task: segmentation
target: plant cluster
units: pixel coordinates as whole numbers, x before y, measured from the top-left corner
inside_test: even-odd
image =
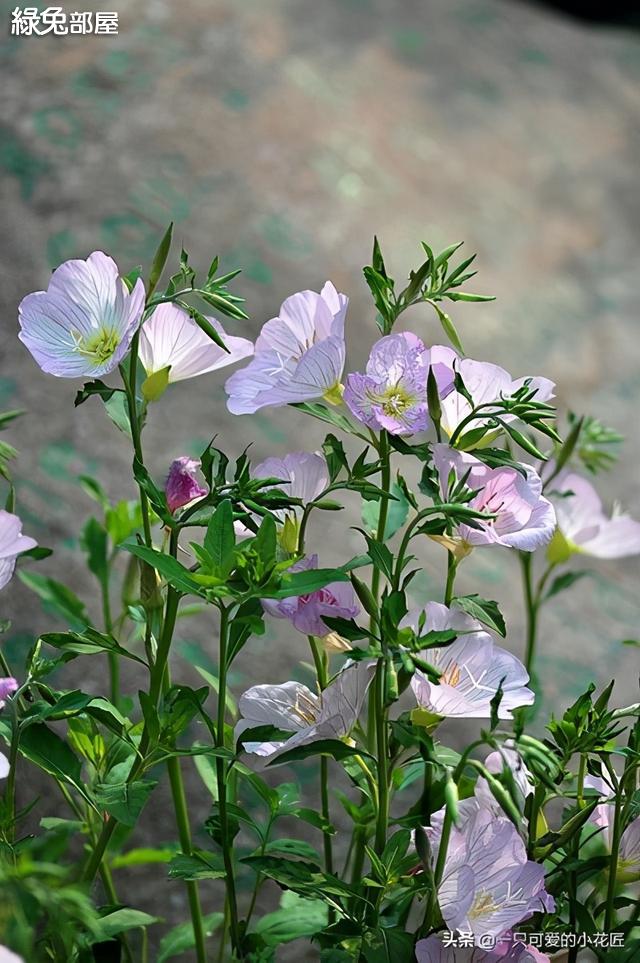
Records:
[[[28,294],[19,306],[20,338],[44,373],[83,381],[74,404],[97,400],[130,446],[137,499],[111,502],[96,478],[80,479],[97,508],[81,530],[81,544],[102,605],[99,625],[70,587],[31,566],[51,553],[22,531],[10,469],[15,450],[0,444],[7,507],[0,512],[0,586],[8,595],[14,570],[62,626],[40,635],[23,665],[9,665],[0,650],[0,732],[9,753],[0,762],[5,789],[0,815],[0,932],[6,961],[158,961],[182,957],[268,963],[286,942],[327,963],[545,961],[559,949],[573,962],[584,945],[611,963],[640,957],[640,705],[611,708],[612,684],[598,695],[592,685],[563,715],[534,730],[537,630],[542,609],[586,573],[571,563],[580,556],[611,559],[640,553],[640,524],[618,510],[608,516],[589,477],[610,466],[619,436],[592,418],[570,415],[563,433],[553,402],[555,384],[541,376],[513,377],[498,365],[466,357],[446,303],[491,300],[467,291],[474,258],[459,259],[459,244],[436,254],[429,246],[403,288],[389,274],[377,240],[366,275],[380,332],[364,371],[345,374],[347,297],[329,283],[288,297],[254,342],[229,334],[207,309],[241,322],[247,316],[216,258],[201,282],[182,250],[177,271],[161,286],[172,247],[169,227],[145,279],[139,268],[122,277],[113,259],[100,252],[59,266],[45,291]],[[150,405],[170,403],[173,384],[244,361],[226,381],[229,411],[238,415],[289,404],[329,427],[321,449],[253,462],[246,451],[232,464],[216,440],[198,458],[179,457],[160,481],[146,467],[142,434]],[[523,661],[502,644],[508,628],[496,602],[455,588],[458,569],[473,551],[509,552],[521,567],[527,632]],[[231,693],[228,679],[240,651],[271,619],[281,619],[313,668],[306,681],[267,678],[242,693]],[[190,919],[164,934],[152,956],[149,932],[160,919],[122,901],[122,875],[146,863],[186,888]],[[170,675],[170,657],[181,619],[196,609],[209,619],[218,669],[196,690]],[[362,502],[361,553],[329,567],[322,558],[324,513],[342,510],[347,492]],[[175,810],[176,842],[171,847],[137,845],[135,830],[165,769]],[[183,771],[194,765],[212,795],[205,848],[195,846]],[[110,682],[100,693],[63,688],[67,662],[104,657]],[[37,767],[61,795],[34,833],[25,829],[36,801],[29,797],[29,767]],[[422,547],[431,541],[442,556],[440,597],[415,599]],[[432,344],[397,324],[407,307],[423,304],[434,313],[448,343]],[[312,758],[319,805],[311,808],[297,785],[273,776]],[[441,740],[444,719],[475,736],[460,752]],[[145,668],[146,688],[132,693],[125,669],[132,660]],[[200,881],[219,880],[219,904],[202,907]],[[279,893],[280,907],[259,914],[259,906]],[[16,411],[0,416],[0,429],[11,428]]]

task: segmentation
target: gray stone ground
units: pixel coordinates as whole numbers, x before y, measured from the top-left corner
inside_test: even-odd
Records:
[[[93,589],[81,570],[76,541],[80,524],[93,507],[74,481],[79,473],[95,471],[113,498],[132,496],[127,446],[93,401],[74,412],[74,385],[43,376],[15,337],[17,303],[26,292],[46,285],[49,270],[63,259],[103,247],[126,269],[148,259],[169,219],[199,266],[216,254],[245,270],[237,285],[253,319],[241,330],[253,335],[290,292],[331,279],[349,295],[349,367],[361,366],[376,332],[361,272],[375,231],[397,276],[416,264],[420,239],[440,247],[460,238],[478,255],[477,289],[499,296],[494,304],[455,307],[454,315],[469,355],[501,362],[516,375],[542,373],[557,380],[560,406],[597,414],[628,436],[617,471],[599,481],[606,502],[618,499],[640,516],[637,467],[639,386],[636,258],[640,208],[637,187],[640,45],[638,34],[584,26],[517,2],[493,0],[328,0],[314,4],[283,0],[131,1],[120,5],[120,35],[109,38],[9,38],[9,7],[3,4],[3,127],[0,148],[0,202],[3,210],[0,408],[21,406],[29,412],[9,437],[22,449],[18,467],[20,508],[27,531],[57,550],[41,569],[63,579],[91,603]],[[637,635],[638,560],[602,565],[542,618],[541,666],[547,708],[564,706],[593,676],[601,684],[616,675],[619,704],[637,698],[638,652],[619,643]],[[234,455],[252,441],[255,457],[318,446],[324,432],[287,408],[236,420],[224,410],[223,375],[177,385],[152,412],[144,443],[149,466],[160,480],[173,456],[199,451],[215,432]],[[507,617],[513,651],[523,650],[518,579],[510,556],[479,551],[462,569],[460,586],[500,600]],[[266,639],[251,642],[234,677],[236,692],[253,681],[283,681],[307,657],[301,638],[275,629]],[[120,874],[121,896],[174,922],[185,914],[181,890],[156,869]],[[33,636],[52,624],[16,579],[2,597],[2,614],[14,619],[6,651],[17,657]],[[361,548],[352,508],[316,531],[324,559]],[[214,630],[206,620],[182,623],[178,648],[215,662]],[[153,799],[150,837],[175,838],[164,785]],[[99,692],[104,685],[103,666],[86,660],[69,669],[68,681]],[[417,598],[438,594],[444,558],[428,552]],[[206,817],[210,798],[194,773],[188,771],[195,823]],[[433,317],[418,312],[410,321],[428,342],[441,339]],[[196,681],[194,670],[178,655],[175,678]],[[205,890],[208,911],[219,905],[219,894]],[[125,684],[134,692],[142,680],[134,672]]]

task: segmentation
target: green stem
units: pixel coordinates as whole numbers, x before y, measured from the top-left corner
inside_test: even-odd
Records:
[[[173,757],[167,760],[167,765],[181,849],[187,856],[192,854],[192,844],[186,800],[179,758]],[[207,958],[205,942],[205,933],[197,881],[187,881],[186,885],[195,943],[197,963],[206,963]]]
[[[457,563],[454,556],[451,552],[447,552],[447,576],[444,599],[444,604],[449,607],[452,601],[457,567]]]
[[[375,727],[378,785],[378,806],[375,835],[375,850],[379,854],[383,851],[386,841],[389,807],[387,717],[387,711],[385,703],[386,689],[386,640],[382,638],[383,656],[378,661],[373,687],[372,707],[375,713]],[[390,448],[387,433],[383,431],[380,436],[381,487],[384,492],[389,493],[391,486]],[[389,498],[381,498],[376,539],[384,544],[388,511]],[[374,566],[371,585],[371,592],[377,604],[380,584],[380,570]],[[379,629],[379,624],[371,627]]]
[[[228,905],[229,905],[229,925],[233,952],[241,959],[240,935],[232,849],[232,840],[229,836],[229,824],[227,808],[227,770],[224,758],[216,756],[216,768],[221,837],[224,863],[226,875],[225,879]],[[220,605],[218,702],[217,721],[217,743],[222,749],[225,745],[225,727],[228,657],[229,614],[227,607]]]
[[[326,687],[328,683],[328,661],[326,655],[317,639],[312,636],[308,636],[317,676],[318,687],[321,693]],[[325,755],[320,757],[320,776],[321,810],[323,819],[326,823],[330,822],[329,788],[328,777],[328,761]],[[326,828],[323,832],[323,846],[325,869],[328,873],[333,873],[333,861],[332,840],[330,831]]]
[[[120,661],[117,653],[107,652],[109,670],[110,692],[110,699],[113,705],[119,708],[120,694]],[[113,632],[113,626],[109,588],[109,575],[110,567],[107,565],[107,571],[105,575],[99,579],[101,592],[103,620],[105,633],[110,636]]]
[[[180,597],[173,587],[168,586],[164,620],[155,663],[152,668],[149,695],[152,708],[157,709],[161,693],[175,626]],[[82,880],[91,881],[95,877],[107,847],[117,825],[117,820],[111,816],[105,823],[93,852],[82,875]],[[130,771],[128,782],[132,782],[140,773],[144,766],[144,757],[149,747],[150,737],[148,726],[145,721],[139,747],[139,754]],[[177,533],[173,532],[171,537],[170,552],[177,552]]]
[[[622,833],[622,802],[624,785],[624,779],[616,788],[616,795],[611,840],[611,848],[605,912],[603,930],[606,934],[612,931],[614,919],[614,903],[617,885],[617,872],[620,844]],[[610,776],[613,782],[615,778],[615,774],[612,768],[608,766]]]
[[[524,593],[526,618],[526,639],[525,666],[530,676],[535,662],[536,652],[537,628],[539,601],[534,592],[533,588],[532,565],[533,560],[532,553],[522,552],[520,556]]]
[[[123,365],[120,369],[124,383],[127,400],[129,419],[135,455],[140,464],[144,465],[141,442],[141,429],[138,415],[136,397],[138,350],[140,334],[139,328],[133,336],[131,344],[128,377]],[[142,486],[138,484],[145,544],[150,548],[152,543],[148,497]]]

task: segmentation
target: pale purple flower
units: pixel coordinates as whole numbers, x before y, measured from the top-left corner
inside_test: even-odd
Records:
[[[347,664],[319,696],[303,684],[291,681],[280,685],[254,685],[240,697],[238,706],[241,717],[235,728],[236,739],[246,730],[268,725],[294,734],[287,740],[245,744],[245,751],[264,757],[272,758],[299,746],[326,739],[344,739],[348,737],[358,718],[375,669],[375,662],[356,662]]]
[[[320,452],[295,452],[286,455],[282,458],[270,457],[251,469],[251,478],[256,479],[274,478],[280,480],[276,487],[292,498],[299,498],[305,506],[314,500],[329,486],[329,475],[326,460]],[[285,512],[273,512],[277,517],[284,518]],[[291,511],[296,512],[295,507]]]
[[[137,280],[131,292],[120,277],[116,263],[101,251],[95,251],[86,260],[69,260],[57,268],[52,275],[46,292],[40,291],[27,295],[19,305],[20,338],[44,372],[67,378],[100,377],[115,369],[126,354],[143,313],[145,301],[144,285],[141,279]]]
[[[489,521],[476,520],[480,527],[476,529],[463,523],[458,526],[455,550],[462,557],[474,547],[486,545],[498,545],[530,552],[548,543],[554,532],[556,517],[552,504],[542,496],[542,482],[538,474],[529,465],[522,465],[524,475],[514,468],[506,467],[491,468],[469,453],[458,451],[444,444],[435,444],[433,448],[433,460],[439,475],[441,490],[446,501],[449,491],[449,478],[452,471],[457,482],[467,475],[466,488],[478,492],[467,505],[476,510],[497,516]]]
[[[211,316],[207,319],[220,336],[229,351],[224,350],[210,338],[182,308],[170,303],[163,303],[157,307],[141,329],[139,348],[139,357],[148,377],[168,368],[167,383],[173,383],[198,376],[228,366],[253,354],[253,343],[247,339],[228,335],[220,323]]]
[[[615,509],[611,518],[605,514],[600,497],[588,480],[573,472],[563,472],[551,484],[558,497],[552,495],[555,506],[558,530],[548,551],[555,561],[566,561],[574,552],[604,559],[620,558],[640,554],[640,523]]]
[[[438,901],[443,918],[450,930],[472,933],[477,943],[482,937],[498,938],[536,912],[552,911],[555,903],[544,887],[544,868],[539,864],[528,860],[525,846],[518,832],[509,819],[495,816],[491,810],[480,806],[472,806],[460,810],[460,825],[452,826],[442,879],[438,889]],[[426,829],[436,861],[441,837],[444,814],[443,809],[432,817],[432,826]]]
[[[621,882],[630,882],[640,880],[640,815],[629,823],[623,831],[620,840],[617,873]],[[601,830],[601,835],[607,848],[611,848],[615,804],[614,791],[608,779],[587,775],[584,781],[585,788],[591,788],[607,801],[598,804],[589,818],[590,822]]]
[[[165,493],[169,510],[172,514],[180,508],[207,494],[207,489],[200,485],[195,475],[200,466],[200,460],[183,456],[174,460],[171,464],[165,486]]]
[[[409,331],[380,338],[372,348],[367,364],[365,374],[353,373],[348,376],[343,399],[353,415],[366,426],[374,430],[384,430],[397,435],[410,435],[426,429],[429,423],[427,400],[427,380],[430,364],[434,364],[433,369],[440,394],[444,396],[453,389],[453,371],[431,356],[421,339]]]
[[[473,407],[464,395],[455,390],[447,393],[441,400],[441,425],[446,434],[451,436],[460,423],[471,413],[472,409],[482,404],[498,402],[502,399],[511,397],[526,383],[530,390],[536,390],[534,401],[545,402],[554,396],[555,384],[548,379],[541,377],[529,377],[513,379],[506,370],[495,364],[459,357],[456,352],[445,346],[433,346],[432,352],[436,352],[441,363],[449,365],[459,373],[466,389],[473,402]],[[490,411],[487,416],[479,417],[470,422],[465,431],[472,430],[488,423]],[[516,415],[500,415],[506,421],[516,421]]]
[[[22,534],[22,523],[19,517],[4,510],[0,510],[0,589],[7,585],[13,574],[17,558],[20,554],[37,546],[37,542],[32,538]]]
[[[507,740],[500,749],[489,753],[484,762],[484,766],[490,773],[498,775],[506,770],[510,770],[515,784],[521,796],[523,802],[534,791],[533,776],[519,753],[515,748],[512,740]],[[485,777],[480,775],[477,780],[475,788],[475,796],[479,803],[487,808],[491,809],[498,815],[502,815],[502,809],[492,793]]]
[[[24,963],[24,960],[8,948],[4,946],[0,946],[0,963]]]
[[[0,678],[0,710],[3,709],[6,704],[6,699],[14,693],[16,692],[19,686],[17,680],[12,677]]]
[[[262,604],[265,610],[274,617],[288,619],[299,632],[317,637],[324,637],[333,630],[323,621],[323,616],[351,619],[357,615],[360,609],[353,589],[349,582],[334,582],[308,594],[279,600],[263,599]],[[318,557],[314,554],[294,563],[289,570],[292,573],[318,568]]]
[[[416,960],[420,963],[549,963],[549,957],[533,947],[520,941],[513,941],[508,933],[507,938],[498,943],[492,949],[484,950],[477,947],[467,947],[445,944],[440,936],[434,934],[426,939],[418,941],[415,948]]]
[[[252,413],[266,406],[279,406],[322,398],[333,401],[339,398],[340,385],[345,359],[344,321],[349,298],[337,291],[331,282],[326,282],[320,294],[309,290],[292,295],[282,304],[279,315],[264,325],[255,345],[255,356],[248,366],[233,374],[226,383],[229,410],[235,414]]]
[[[448,608],[440,603],[428,602],[424,609],[413,609],[400,621],[400,627],[408,627],[423,635],[430,631],[455,631],[460,633],[458,638],[448,646],[429,648],[420,653],[420,657],[442,673],[438,684],[430,680],[424,672],[416,671],[412,679],[411,686],[419,707],[440,716],[467,718],[491,718],[491,703],[502,681],[503,695],[499,708],[499,718],[510,719],[514,708],[533,704],[535,694],[527,686],[529,676],[524,666],[514,655],[494,643],[493,637],[482,625],[460,610]],[[425,625],[420,629],[421,616]]]

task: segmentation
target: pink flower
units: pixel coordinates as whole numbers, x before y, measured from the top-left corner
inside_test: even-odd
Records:
[[[332,631],[323,620],[323,616],[333,617],[354,618],[360,610],[353,590],[349,582],[334,582],[308,594],[279,600],[263,599],[262,604],[266,612],[275,617],[288,619],[299,632],[317,637],[323,637]],[[295,572],[318,568],[318,558],[315,554],[302,559],[291,566],[290,571]]]
[[[528,860],[525,845],[510,819],[497,817],[485,807],[471,806],[460,809],[460,826],[452,826],[442,879],[438,888],[438,901],[442,915],[449,929],[473,934],[476,944],[483,938],[491,937],[498,939],[519,923],[527,919],[536,912],[548,912],[554,909],[554,902],[544,888],[544,868],[539,864]],[[444,817],[444,809],[432,816],[432,826],[426,830],[436,861]]]
[[[295,452],[280,458],[271,456],[251,469],[251,477],[255,479],[275,478],[281,481],[276,487],[292,498],[298,498],[306,505],[318,497],[330,483],[326,460],[320,452]],[[284,516],[285,512],[281,512],[280,517]]]
[[[184,310],[171,303],[165,303],[158,306],[141,328],[139,351],[140,360],[149,377],[167,369],[167,379],[165,385],[191,378],[228,366],[253,354],[253,345],[248,339],[228,335],[218,321],[212,317],[207,319],[221,337],[228,350],[224,350],[209,337]]]
[[[353,373],[348,376],[343,400],[356,418],[373,430],[385,430],[396,435],[410,435],[426,429],[429,423],[427,403],[427,378],[432,359],[422,340],[412,333],[405,332],[384,337],[374,344],[368,360],[365,374]],[[433,368],[440,393],[444,396],[453,389],[453,370],[434,360]]]
[[[319,696],[300,683],[290,682],[279,685],[254,685],[240,697],[238,707],[242,718],[235,727],[236,740],[246,730],[268,725],[294,733],[288,740],[244,744],[245,751],[271,759],[298,746],[326,739],[343,739],[348,737],[358,718],[369,686],[375,671],[375,662],[348,663]]]
[[[52,275],[46,292],[40,291],[27,295],[19,305],[20,338],[44,372],[60,377],[74,378],[103,376],[116,368],[127,352],[144,310],[145,294],[143,281],[138,278],[130,294],[112,258],[97,250],[85,260],[69,260],[57,268]]]
[[[460,423],[472,412],[472,408],[484,404],[498,402],[503,398],[510,398],[526,383],[531,391],[535,389],[534,401],[545,402],[554,396],[555,384],[544,377],[530,377],[513,379],[506,370],[492,363],[476,361],[468,358],[460,358],[455,351],[446,346],[434,346],[431,351],[443,365],[447,364],[461,375],[466,391],[473,401],[473,407],[464,395],[455,390],[447,393],[441,398],[442,415],[441,420],[442,428],[450,437]],[[488,424],[490,411],[487,416],[475,418],[465,430],[471,430]],[[517,420],[514,415],[503,415],[504,420],[509,421]]]
[[[556,498],[552,495],[555,507],[558,529],[549,548],[549,554],[553,561],[564,562],[575,552],[603,559],[619,558],[640,554],[640,523],[623,513],[615,511],[611,518],[605,514],[600,498],[591,483],[581,476],[572,472],[563,472],[551,484],[553,490],[559,494]]]
[[[19,517],[4,510],[0,510],[0,590],[4,587],[12,577],[18,555],[37,546],[37,542],[33,538],[22,535],[22,523]]]
[[[196,478],[196,473],[200,466],[200,460],[183,456],[174,460],[171,465],[165,486],[165,493],[169,509],[172,514],[189,503],[207,494],[207,489],[201,486]]]
[[[512,718],[513,709],[534,703],[534,693],[525,684],[530,680],[525,668],[511,653],[495,644],[491,635],[483,626],[465,613],[431,601],[424,608],[411,610],[400,622],[400,627],[410,627],[416,632],[455,630],[461,635],[449,646],[429,648],[420,653],[421,658],[442,672],[439,683],[434,683],[422,671],[417,671],[412,678],[411,687],[419,707],[441,717],[474,718],[489,718],[491,714],[491,703],[502,681],[503,695],[499,708],[499,718]],[[423,617],[424,623],[420,631],[420,622]]]
[[[455,450],[444,444],[435,444],[433,448],[433,460],[439,475],[441,490],[446,501],[450,490],[450,476],[453,471],[454,485],[467,474],[466,487],[478,494],[468,503],[469,507],[497,517],[487,521],[478,520],[478,530],[464,524],[458,525],[456,551],[462,555],[467,554],[473,547],[485,545],[498,545],[530,552],[548,543],[554,532],[556,516],[552,505],[542,494],[542,480],[530,466],[522,465],[523,474],[511,467],[490,468],[471,454]]]
[[[4,678],[0,678],[0,709],[4,708],[7,698],[17,691],[19,686],[17,680],[12,677],[6,677]]]
[[[292,295],[282,304],[279,315],[264,325],[255,345],[255,356],[248,366],[233,374],[226,383],[229,410],[235,414],[252,413],[266,406],[279,406],[322,398],[335,402],[340,393],[340,383],[345,359],[344,323],[348,300],[345,295],[339,293],[331,283],[327,281],[320,294],[308,290]]]

